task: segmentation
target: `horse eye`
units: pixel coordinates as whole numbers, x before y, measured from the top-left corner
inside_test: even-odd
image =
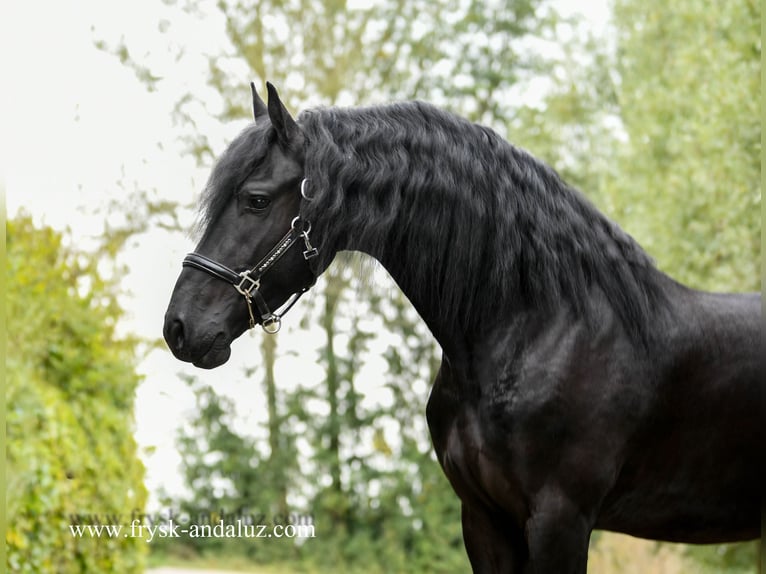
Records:
[[[266,209],[270,204],[270,198],[264,195],[254,195],[248,196],[247,203],[248,209],[256,211],[262,211]]]

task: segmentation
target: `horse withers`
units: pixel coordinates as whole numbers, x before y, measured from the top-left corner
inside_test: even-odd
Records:
[[[228,361],[231,342],[256,323],[271,333],[279,328],[282,316],[341,250],[359,250],[377,259],[398,283],[441,345],[444,357],[425,410],[437,457],[460,500],[465,544],[474,572],[584,573],[591,530],[604,529],[664,541],[706,543],[754,539],[760,532],[759,408],[764,375],[761,359],[761,300],[759,294],[720,294],[692,290],[659,271],[639,245],[543,163],[503,140],[495,132],[420,102],[361,108],[305,110],[295,121],[270,83],[267,106],[253,89],[254,122],[234,140],[215,166],[201,200],[203,235],[194,253],[187,255],[165,317],[164,337],[176,358],[210,369]]]

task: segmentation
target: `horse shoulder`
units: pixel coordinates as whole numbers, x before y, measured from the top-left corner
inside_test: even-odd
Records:
[[[537,492],[552,481],[582,500],[583,504],[595,506],[616,475],[620,452],[630,435],[634,421],[646,399],[641,397],[641,388],[631,384],[627,341],[614,335],[620,329],[608,319],[595,336],[584,324],[563,313],[535,329],[512,329],[493,335],[493,340],[472,353],[472,367],[459,370],[444,362],[434,386],[428,408],[428,420],[439,459],[458,493],[486,499],[516,515],[526,516]],[[613,360],[615,354],[624,354],[623,361]]]

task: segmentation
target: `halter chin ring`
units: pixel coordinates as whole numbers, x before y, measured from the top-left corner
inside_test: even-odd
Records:
[[[305,247],[303,258],[308,261],[318,255],[318,249],[311,245],[309,235],[311,223],[297,215],[291,222],[290,229],[257,264],[250,269],[239,273],[205,256],[195,253],[188,254],[183,262],[183,266],[196,268],[231,284],[245,300],[249,317],[249,328],[254,328],[256,323],[253,307],[253,302],[258,307],[262,328],[266,333],[275,334],[281,329],[281,318],[313,284],[314,282],[291,294],[283,305],[274,312],[270,310],[260,290],[262,276],[294,245],[302,239]],[[301,194],[304,199],[312,201],[305,193],[306,178],[301,182]]]
[[[272,316],[262,321],[261,326],[264,331],[269,334],[276,334],[281,328],[281,317],[277,315],[272,315]]]

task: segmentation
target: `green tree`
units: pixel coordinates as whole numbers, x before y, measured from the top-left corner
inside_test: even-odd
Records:
[[[69,236],[45,227],[36,227],[29,216],[21,215],[7,222],[6,304],[8,321],[7,374],[7,492],[9,528],[6,535],[9,572],[142,572],[146,543],[139,538],[74,537],[68,526],[74,523],[125,524],[127,514],[143,510],[146,494],[143,484],[144,471],[133,436],[133,398],[139,379],[136,373],[136,340],[117,336],[116,325],[122,314],[117,298],[118,286],[100,276],[97,259],[71,246]]]
[[[446,0],[377,0],[368,4],[342,0],[241,2],[192,0],[167,0],[166,4],[211,23],[223,23],[221,51],[207,54],[209,91],[198,89],[179,95],[173,114],[180,127],[179,138],[187,143],[189,151],[205,164],[213,160],[219,150],[197,126],[200,112],[226,122],[251,116],[245,87],[251,79],[268,80],[280,87],[282,97],[291,109],[298,110],[307,104],[362,104],[393,99],[426,99],[475,119],[502,125],[522,107],[519,95],[526,82],[550,72],[552,63],[525,40],[545,36],[546,41],[554,40],[560,19],[547,0],[516,0],[498,3]],[[111,42],[103,38],[95,43],[99,48],[111,52],[151,90],[161,89],[164,77],[176,73],[177,62],[168,63],[168,69],[152,68],[132,54],[142,51],[139,38]],[[172,19],[158,22],[158,27],[171,38],[174,31]],[[178,60],[185,57],[184,51],[170,45]]]
[[[470,568],[463,544],[460,516],[460,504],[436,459],[428,434],[424,411],[432,383],[440,365],[441,352],[437,344],[411,306],[404,298],[383,299],[374,297],[373,304],[382,319],[386,330],[393,338],[383,354],[386,362],[385,383],[393,397],[392,404],[381,411],[376,420],[376,432],[381,437],[375,448],[385,454],[389,450],[390,464],[394,466],[393,479],[384,491],[384,495],[404,509],[389,520],[398,537],[397,544],[407,549],[405,564],[408,571],[461,572]],[[390,428],[388,435],[397,438],[396,444],[389,445],[385,440],[384,425]]]
[[[299,391],[294,398],[303,404],[292,412],[301,413],[312,452],[306,466],[312,469],[312,481],[321,483],[316,489],[304,484],[303,494],[309,497],[311,510],[322,533],[322,551],[303,554],[307,561],[324,570],[355,572],[449,572],[468,568],[460,530],[459,504],[433,455],[424,415],[430,385],[438,365],[438,347],[406,299],[370,288],[369,264],[359,258],[343,256],[343,264],[330,267],[327,287],[315,299],[316,316],[309,319],[320,324],[326,338],[319,350],[319,362],[326,368],[324,385]],[[382,403],[367,401],[361,382],[373,372],[388,396]],[[371,366],[373,348],[384,357],[383,363]],[[311,401],[326,405],[323,415],[318,417]],[[382,346],[375,334],[383,329],[389,342]]]
[[[675,2],[620,0],[614,5],[618,42],[617,65],[619,76],[615,91],[627,140],[620,150],[616,175],[602,190],[616,209],[616,215],[671,275],[695,287],[716,290],[758,290],[760,282],[760,165],[761,133],[759,108],[760,96],[760,3],[748,0],[711,4],[698,0],[682,0]]]
[[[266,440],[261,440],[255,435],[243,435],[235,430],[236,409],[233,400],[217,393],[211,386],[193,377],[185,379],[195,394],[195,413],[187,425],[179,429],[178,440],[185,482],[190,492],[176,500],[165,500],[170,508],[176,508],[193,523],[214,525],[220,520],[232,525],[239,518],[243,520],[253,519],[259,524],[288,523],[291,511],[287,505],[287,495],[295,481],[297,458],[294,435],[287,426],[283,415],[274,413],[279,407],[274,396],[270,397],[268,422],[265,427]],[[293,558],[296,548],[291,539],[271,539],[268,545],[254,544],[252,540],[233,538],[190,538],[181,540],[163,539],[157,547],[158,551],[184,554],[179,546],[203,556],[222,552],[239,554],[260,562]],[[270,375],[268,367],[264,383],[268,388]]]

